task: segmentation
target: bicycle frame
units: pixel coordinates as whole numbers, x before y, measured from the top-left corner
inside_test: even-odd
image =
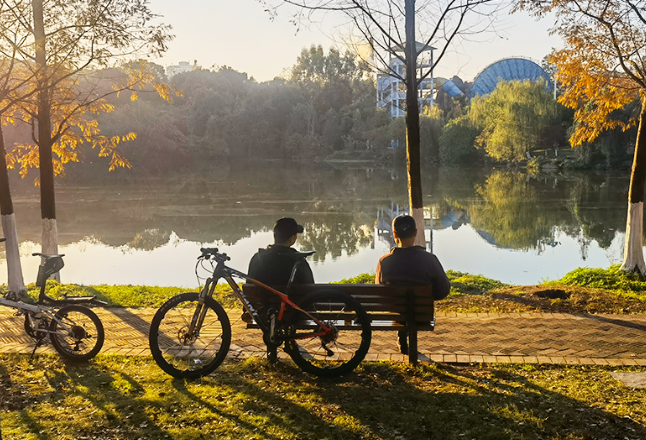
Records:
[[[50,319],[56,321],[65,331],[69,332],[71,329],[60,320],[55,317],[58,308],[38,304],[34,305],[29,304],[22,301],[15,301],[0,297],[0,306],[10,307],[18,310],[19,313],[33,315],[44,314]],[[64,335],[66,333],[54,332],[48,329],[37,329],[37,331],[43,332],[60,334]],[[36,320],[41,317],[35,316]]]
[[[233,291],[235,296],[240,300],[245,310],[251,314],[257,324],[265,334],[270,333],[270,329],[263,322],[256,310],[234,280],[233,276],[241,278],[269,291],[280,298],[281,304],[277,316],[278,321],[282,320],[287,310],[288,306],[302,313],[308,317],[320,327],[322,331],[302,334],[284,339],[289,340],[306,339],[316,337],[325,336],[334,330],[331,327],[325,324],[301,308],[289,299],[288,295],[261,282],[250,277],[246,274],[226,266],[223,261],[218,261],[212,276],[207,279],[204,287],[200,293],[199,300],[201,306],[206,297],[212,297],[218,280],[222,278],[227,282]],[[198,316],[194,316],[189,328],[189,334],[192,334],[195,328],[201,328],[206,312],[206,308],[202,310]],[[296,264],[288,285],[288,291],[294,276]]]

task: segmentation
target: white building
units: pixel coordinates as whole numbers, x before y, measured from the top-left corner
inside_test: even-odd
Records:
[[[182,73],[189,72],[193,70],[193,68],[188,61],[181,61],[176,65],[166,66],[166,75],[169,79],[170,78],[177,74]]]
[[[396,117],[405,116],[406,88],[401,78],[405,78],[405,64],[400,58],[391,56],[389,58],[390,74],[377,74],[376,88],[377,98],[377,108],[383,108],[388,109],[391,117]],[[417,42],[418,60],[418,79],[433,67],[433,53],[434,47]],[[432,69],[430,73],[418,86],[419,94],[419,100],[420,110],[425,106],[432,106],[433,102],[433,94],[434,84]],[[404,49],[398,48],[394,52],[403,55]]]

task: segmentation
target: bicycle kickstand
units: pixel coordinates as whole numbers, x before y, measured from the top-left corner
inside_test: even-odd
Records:
[[[30,356],[30,360],[32,360],[34,355],[36,351],[39,347],[41,344],[42,346],[41,341],[37,341],[35,345],[33,350],[32,351]]]

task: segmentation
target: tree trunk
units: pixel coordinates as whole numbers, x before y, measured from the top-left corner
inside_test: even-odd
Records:
[[[38,136],[41,206],[42,232],[42,254],[58,254],[57,228],[56,221],[54,184],[54,173],[52,159],[52,150],[50,92],[48,85],[48,78],[46,52],[46,40],[43,16],[43,0],[32,0],[34,26],[35,54],[39,85],[41,90],[38,94],[38,113],[36,118],[38,125]]]
[[[407,163],[409,198],[409,203],[411,214],[415,220],[418,232],[415,241],[416,245],[425,246],[423,208],[420,163],[420,125],[416,68],[417,54],[415,35],[415,0],[406,0],[405,5],[406,17],[405,22],[406,44],[405,50],[406,68],[406,129]]]
[[[644,194],[646,179],[646,127],[643,126],[646,122],[646,97],[641,97],[642,107],[639,119],[639,125],[634,155],[628,198],[628,208],[626,230],[626,235],[624,249],[624,260],[621,267],[623,270],[633,272],[639,271],[642,275],[646,275],[646,266],[644,260],[642,240],[643,242],[643,210]]]
[[[6,150],[4,144],[4,139],[1,124],[0,126],[0,210],[2,227],[4,235],[6,239],[5,246],[8,274],[8,291],[18,293],[26,293],[21,266],[18,238],[13,205],[10,191],[6,160]]]

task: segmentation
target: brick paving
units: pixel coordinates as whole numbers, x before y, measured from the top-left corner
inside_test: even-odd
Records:
[[[576,315],[553,313],[511,313],[507,314],[491,313],[474,314],[438,313],[436,330],[432,332],[420,332],[418,346],[421,362],[470,363],[524,363],[646,366],[646,315]],[[101,354],[150,355],[148,344],[148,327],[156,309],[109,309],[93,309],[100,317],[106,331],[106,340]],[[0,314],[0,353],[12,352],[31,353],[33,343],[23,330],[23,317],[16,317],[11,309],[1,309]],[[234,309],[229,313],[232,323],[233,333],[229,357],[236,358],[266,355],[260,330],[247,330],[243,322],[239,320],[240,311]],[[406,361],[406,356],[399,354],[395,345],[396,333],[390,331],[375,331],[367,360]],[[38,352],[54,352],[50,346],[38,348]]]

